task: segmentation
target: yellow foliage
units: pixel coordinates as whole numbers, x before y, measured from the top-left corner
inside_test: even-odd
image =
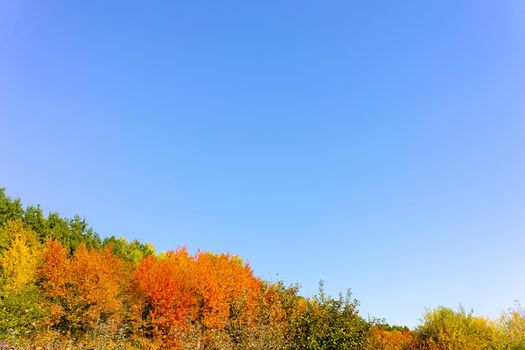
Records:
[[[439,307],[434,310],[430,311],[425,314],[423,324],[418,328],[418,332],[423,341],[425,349],[432,350],[482,350],[496,348],[499,343],[500,339],[497,326],[494,322],[482,317],[473,316],[472,313],[467,313],[461,306],[458,311],[444,307]]]
[[[11,221],[2,229],[3,237],[10,237],[11,241],[8,247],[3,253],[0,259],[0,265],[3,289],[9,292],[13,291],[18,292],[22,290],[34,281],[37,264],[37,260],[34,245],[30,240],[36,235],[33,231],[25,229],[21,221]]]
[[[500,329],[502,334],[509,349],[521,349],[525,348],[525,312],[518,303],[514,308],[511,309],[507,312],[502,313],[499,322]]]

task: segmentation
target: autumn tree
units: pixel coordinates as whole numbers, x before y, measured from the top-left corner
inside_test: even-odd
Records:
[[[49,301],[50,315],[50,325],[56,329],[78,335],[88,334],[95,337],[105,330],[115,331],[119,320],[119,314],[122,304],[125,278],[122,261],[111,253],[109,249],[104,250],[93,248],[89,249],[83,244],[79,245],[74,254],[70,257],[67,251],[59,242],[51,241],[46,243],[39,272],[43,292]]]
[[[0,254],[1,252],[0,264],[1,278],[4,291],[12,291],[19,292],[34,281],[37,262],[36,251],[38,249],[39,243],[36,233],[25,228],[23,224],[19,219],[15,221],[8,221],[0,230]]]
[[[392,327],[380,324],[372,327],[366,344],[366,349],[371,350],[406,350],[417,349],[418,347],[417,341],[414,333],[405,327]]]
[[[502,313],[498,323],[504,343],[507,349],[516,350],[525,349],[525,311],[517,301],[516,304],[506,312]]]
[[[477,350],[497,348],[496,345],[499,341],[499,335],[497,327],[495,323],[487,319],[475,316],[470,312],[466,312],[461,306],[457,311],[450,308],[442,307],[438,307],[425,313],[423,323],[417,328],[417,333],[424,349],[433,350]]]
[[[255,312],[255,320],[249,327],[239,328],[244,334],[240,337],[243,341],[239,343],[238,348],[255,349],[267,349],[271,350],[284,349],[288,349],[287,336],[290,329],[289,326],[295,315],[294,307],[289,307],[287,299],[289,288],[280,289],[283,285],[279,283],[275,283],[261,282],[261,289],[259,293],[258,302]],[[298,300],[295,294],[293,305]]]
[[[25,228],[20,219],[7,221],[0,230],[0,334],[6,336],[27,333],[36,329],[36,324],[42,315],[39,303],[39,294],[34,284],[37,262],[37,251],[39,244],[36,233]]]
[[[179,249],[168,253],[162,258],[151,256],[146,256],[133,274],[133,290],[142,297],[144,308],[142,328],[145,336],[152,337],[168,348],[179,348],[182,343],[182,331],[188,329],[190,323],[196,316],[196,310],[197,301],[191,289],[191,274],[193,262],[186,249]]]
[[[197,299],[197,318],[194,323],[199,330],[202,342],[208,346],[217,343],[223,347],[227,346],[232,347],[238,346],[246,348],[246,344],[250,342],[248,338],[254,333],[249,331],[254,329],[261,290],[261,284],[259,279],[255,277],[249,265],[244,263],[239,257],[227,254],[216,254],[198,251],[194,258],[195,262],[193,275],[193,290]]]

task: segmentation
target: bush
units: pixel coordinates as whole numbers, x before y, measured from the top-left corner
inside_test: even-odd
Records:
[[[291,344],[291,349],[325,350],[356,349],[363,349],[369,332],[369,323],[362,319],[358,314],[357,308],[358,302],[352,298],[349,290],[344,298],[341,294],[337,300],[325,295],[322,282],[318,294],[313,299],[308,300],[295,326],[297,329],[293,332],[297,335]]]
[[[501,336],[498,330],[497,324],[484,318],[472,316],[472,312],[467,313],[461,306],[456,312],[452,309],[444,307],[439,307],[434,310],[427,312],[424,316],[423,324],[416,330],[423,348],[430,350],[474,350],[497,349],[501,341]]]
[[[19,338],[27,338],[32,336],[34,332],[38,330],[43,313],[40,307],[40,295],[37,289],[33,287],[20,292],[4,292],[0,298],[0,339],[4,340],[6,339],[11,340]]]

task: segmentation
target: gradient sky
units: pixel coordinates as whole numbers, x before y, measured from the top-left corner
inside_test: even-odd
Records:
[[[351,287],[364,316],[384,317],[388,322],[416,326],[426,307],[462,305],[493,317],[519,299],[525,302],[524,256],[525,250],[525,5],[524,1],[239,1],[33,1],[0,0],[0,185],[27,204],[40,203],[45,212],[56,210],[69,217],[79,212],[99,233],[152,242],[160,251],[184,246],[243,255],[262,278],[301,283],[304,295],[313,295],[321,278],[332,295]]]

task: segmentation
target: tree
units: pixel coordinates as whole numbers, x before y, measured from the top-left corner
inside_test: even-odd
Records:
[[[18,336],[25,336],[36,330],[38,322],[42,316],[42,311],[40,307],[40,296],[34,284],[37,264],[36,251],[39,245],[38,239],[35,232],[25,228],[21,220],[8,220],[0,230],[0,338],[10,338]]]
[[[201,342],[206,346],[214,346],[217,342],[223,347],[227,346],[232,347],[247,348],[247,344],[253,344],[253,332],[256,328],[256,320],[261,294],[261,281],[255,277],[249,265],[244,263],[239,257],[226,254],[216,254],[198,251],[194,258],[195,262],[193,276],[193,289],[197,299],[197,317],[195,324],[199,330]]]
[[[3,226],[7,221],[21,219],[24,213],[23,207],[22,207],[20,199],[13,199],[6,195],[4,188],[0,187],[0,226]]]
[[[115,330],[119,321],[119,313],[122,307],[125,276],[122,261],[111,253],[109,249],[87,248],[84,244],[79,245],[73,256],[69,257],[67,251],[59,242],[51,241],[46,243],[40,270],[41,283],[44,294],[49,300],[50,317],[49,322],[54,328],[72,333],[77,335],[90,334],[94,337],[106,330]]]
[[[518,350],[525,349],[525,310],[521,307],[519,303],[516,304],[506,312],[502,313],[502,314],[499,320],[499,324],[505,344],[507,349]]]
[[[404,350],[417,349],[417,341],[414,333],[405,327],[392,327],[380,324],[372,327],[367,342],[367,349],[372,350]]]
[[[46,237],[45,237],[48,221],[44,215],[42,209],[38,206],[28,206],[25,211],[23,217],[23,221],[26,227],[31,229],[36,232],[39,236],[42,242]]]
[[[417,333],[425,349],[434,350],[472,350],[493,349],[499,342],[499,335],[497,327],[492,321],[479,317],[473,316],[472,312],[468,313],[461,307],[456,311],[452,309],[444,307],[439,307],[434,310],[428,311],[424,316],[423,324],[417,329]]]
[[[294,331],[295,337],[291,343],[291,349],[298,349],[321,350],[351,349],[361,349],[365,346],[365,342],[369,331],[369,324],[359,316],[357,310],[358,302],[351,297],[350,290],[344,298],[341,294],[338,299],[333,299],[325,294],[322,281],[321,281],[318,294],[306,302],[295,325],[298,328]]]
[[[126,261],[138,265],[142,260],[146,256],[151,256],[155,255],[155,251],[154,247],[150,244],[146,243],[141,243],[136,240],[129,242],[123,237],[117,238],[112,236],[103,240],[102,245],[110,247],[113,253],[121,258]]]
[[[2,285],[5,292],[20,292],[34,281],[37,263],[36,250],[39,243],[35,232],[26,229],[20,220],[9,220],[0,230],[0,268]]]
[[[188,329],[190,322],[196,317],[196,299],[191,289],[191,268],[194,262],[190,257],[186,249],[180,249],[168,252],[164,258],[159,258],[152,256],[145,257],[132,275],[133,290],[140,296],[143,301],[144,308],[142,329],[145,335],[153,338],[167,348],[177,348],[182,346],[182,332]]]

